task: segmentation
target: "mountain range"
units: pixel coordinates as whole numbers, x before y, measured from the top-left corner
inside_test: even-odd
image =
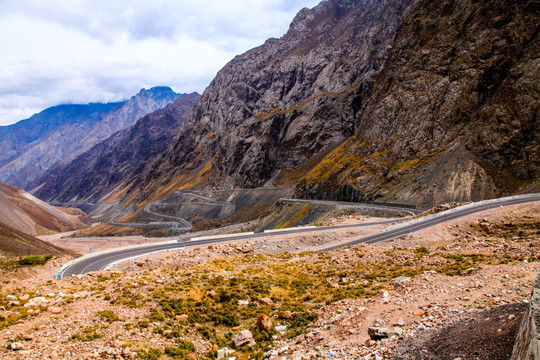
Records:
[[[516,2],[508,0],[446,0],[441,3],[424,0],[330,0],[298,13],[284,37],[268,40],[262,45],[234,58],[218,74],[201,96],[180,97],[175,103],[142,118],[139,122],[79,155],[69,166],[61,166],[27,182],[42,199],[58,201],[77,201],[83,199],[109,203],[118,202],[126,209],[135,210],[182,189],[201,188],[250,188],[270,186],[293,186],[297,197],[357,201],[401,202],[425,208],[444,202],[479,200],[509,194],[539,190],[540,154],[538,32],[538,3],[533,0]],[[109,104],[95,110],[96,115],[108,111],[117,111],[119,104]]]
[[[12,125],[0,127],[0,182],[8,183],[18,187],[28,189],[30,184],[37,178],[53,167],[63,167],[80,155],[116,132],[132,125],[141,117],[163,107],[177,99],[181,95],[174,92],[169,87],[155,87],[148,90],[143,89],[129,100],[121,102],[104,104],[98,103],[83,105],[61,105],[49,108],[29,118]]]
[[[236,57],[220,71],[195,105],[170,146],[158,156],[147,162],[142,170],[115,196],[127,206],[139,206],[183,188],[204,187],[232,188],[295,185],[297,197],[366,201],[402,202],[424,207],[451,201],[474,201],[518,192],[537,191],[540,162],[538,106],[538,4],[534,1],[446,1],[442,5],[427,1],[370,0],[342,1],[322,1],[312,10],[305,9],[296,16],[287,33],[281,39],[270,39],[263,45]]]

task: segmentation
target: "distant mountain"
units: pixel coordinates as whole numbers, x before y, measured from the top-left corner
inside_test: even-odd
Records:
[[[29,118],[12,125],[0,127],[0,182],[4,182],[26,189],[31,182],[55,165],[63,165],[67,164],[96,144],[106,139],[116,132],[132,125],[140,118],[175,101],[179,95],[167,87],[155,87],[148,90],[143,89],[129,100],[123,102],[104,104],[72,105],[60,105],[45,110]]]
[[[200,97],[197,93],[180,95],[176,101],[163,109],[157,110],[143,117],[134,125],[120,131],[87,151],[65,166],[57,165],[35,180],[31,187],[36,187],[35,194],[41,198],[54,201],[88,201],[97,202],[104,196],[112,191],[122,189],[132,179],[139,175],[149,160],[165,150],[177,133],[180,126],[187,117],[191,109]]]

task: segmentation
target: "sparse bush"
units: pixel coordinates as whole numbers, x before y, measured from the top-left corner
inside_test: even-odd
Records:
[[[19,259],[19,264],[23,266],[28,266],[43,265],[49,260],[53,257],[52,253],[47,255],[34,255],[23,257]]]
[[[118,316],[111,310],[103,310],[98,313],[98,316],[103,320],[105,320],[110,323],[115,321],[119,321],[120,320]]]

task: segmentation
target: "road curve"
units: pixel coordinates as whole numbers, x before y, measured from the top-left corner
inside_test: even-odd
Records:
[[[324,230],[353,228],[393,223],[397,220],[389,220],[387,221],[366,223],[353,225],[343,225],[304,229],[300,228],[274,233],[264,233],[191,241],[162,243],[158,244],[142,245],[124,248],[120,248],[99,253],[86,255],[67,264],[57,272],[57,278],[65,277],[74,274],[82,274],[106,269],[112,264],[151,253],[168,250],[172,250],[223,242],[275,236],[287,234],[318,232]],[[364,243],[372,244],[388,240],[418,231],[455,219],[475,213],[499,207],[540,201],[540,194],[525,195],[491,200],[467,205],[402,224],[383,232],[319,250],[320,251],[330,251],[341,247]]]
[[[356,228],[395,223],[400,220],[393,219],[388,220],[350,225],[341,225],[312,228],[298,228],[268,233],[259,233],[246,235],[232,236],[228,235],[228,237],[178,242],[174,241],[163,243],[143,245],[138,245],[99,252],[94,254],[88,254],[67,264],[57,272],[56,277],[60,278],[76,274],[83,274],[106,269],[112,264],[133,258],[157,252],[169,250],[173,250],[216,243],[251,239],[265,237],[270,237],[291,234],[318,232],[325,230],[330,230],[350,228]]]
[[[452,220],[472,214],[495,208],[532,202],[540,201],[540,194],[531,194],[527,195],[496,199],[467,205],[459,207],[413,221],[409,224],[402,226],[397,226],[396,228],[376,234],[319,250],[320,252],[329,251],[342,247],[349,246],[361,243],[373,244],[392,239],[409,234]]]

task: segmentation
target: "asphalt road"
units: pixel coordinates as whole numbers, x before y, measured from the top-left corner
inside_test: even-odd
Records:
[[[270,237],[291,234],[318,232],[325,230],[366,227],[376,225],[381,225],[395,223],[400,220],[389,220],[374,222],[369,222],[351,225],[340,225],[324,227],[310,228],[298,228],[294,229],[268,233],[259,233],[247,235],[231,236],[225,237],[191,241],[173,242],[131,247],[121,248],[104,252],[97,253],[94,255],[89,254],[81,258],[75,260],[57,272],[57,278],[65,277],[74,274],[82,274],[106,269],[110,264],[152,253],[169,250],[175,250],[184,248],[238,240],[244,240],[265,237]]]
[[[540,194],[533,194],[526,197],[520,197],[502,198],[492,202],[486,203],[480,203],[475,205],[455,208],[449,211],[443,212],[431,217],[427,217],[405,226],[400,227],[377,234],[369,236],[331,247],[325,248],[319,251],[330,251],[341,247],[354,245],[360,243],[372,244],[388,240],[412,233],[455,219],[479,212],[500,207],[538,201],[540,201]]]
[[[69,276],[73,274],[82,274],[102,270],[114,263],[159,251],[181,249],[187,247],[197,246],[230,241],[251,239],[263,237],[277,236],[285,234],[318,232],[324,230],[364,227],[374,225],[386,224],[396,222],[395,220],[351,225],[344,225],[304,229],[297,229],[273,233],[263,233],[222,238],[215,238],[203,240],[154,244],[131,248],[120,248],[116,250],[90,255],[77,259],[58,271],[57,278]],[[320,250],[321,251],[330,251],[341,247],[364,243],[372,244],[388,240],[428,228],[432,226],[475,213],[498,207],[540,201],[540,194],[529,194],[531,195],[497,199],[489,202],[470,205],[454,209],[428,217],[415,220],[410,224],[404,224],[393,229]]]

